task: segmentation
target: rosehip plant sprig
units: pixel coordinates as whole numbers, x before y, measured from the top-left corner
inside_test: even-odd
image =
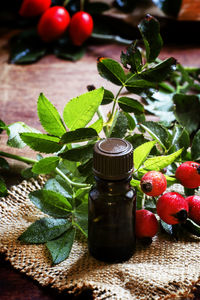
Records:
[[[158,198],[165,194],[166,182],[169,187],[180,179],[175,176],[177,167],[187,160],[200,159],[199,139],[200,135],[199,131],[195,136],[191,145],[186,129],[179,124],[175,124],[169,129],[158,122],[146,121],[145,109],[142,101],[138,101],[138,94],[143,101],[153,94],[161,85],[165,84],[165,79],[174,72],[176,61],[173,57],[157,63],[157,57],[162,46],[162,41],[159,31],[159,22],[149,14],[139,25],[139,27],[146,51],[142,50],[136,41],[121,54],[121,64],[109,58],[99,58],[97,64],[99,75],[119,87],[116,93],[102,87],[96,88],[91,83],[88,87],[88,92],[69,101],[64,108],[62,118],[52,103],[41,93],[38,99],[37,106],[38,115],[41,125],[46,133],[42,133],[22,122],[17,122],[13,124],[6,124],[0,120],[0,132],[6,132],[8,136],[7,145],[12,147],[21,148],[27,146],[37,152],[36,159],[26,157],[11,153],[0,151],[0,167],[6,169],[9,165],[5,158],[12,158],[26,163],[30,166],[21,173],[26,178],[34,177],[41,174],[50,176],[43,188],[30,193],[29,197],[31,201],[49,217],[38,220],[29,227],[19,238],[23,243],[45,243],[50,252],[53,264],[59,263],[69,256],[74,240],[82,233],[87,239],[87,203],[88,191],[93,183],[92,166],[93,147],[97,140],[102,138],[115,137],[126,139],[133,145],[134,169],[131,185],[137,189],[137,210],[142,211],[151,210],[152,214],[143,211],[140,216],[148,224],[152,224],[149,232],[139,231],[138,237],[151,238],[157,231],[157,222],[153,213],[162,214],[156,210]],[[191,228],[197,233],[200,227],[187,218],[186,225]],[[4,181],[0,177],[0,190],[1,196],[5,196],[7,191]],[[143,180],[147,172],[147,178],[152,194],[144,189]],[[110,104],[107,115],[102,114],[102,105]],[[178,211],[174,209],[173,214],[175,218],[179,217]],[[129,91],[131,96],[123,95]],[[163,222],[167,226],[174,226]],[[161,188],[158,184],[162,181]],[[45,153],[51,155],[46,157]]]

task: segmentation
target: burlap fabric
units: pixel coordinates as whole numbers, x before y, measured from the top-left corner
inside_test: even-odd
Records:
[[[138,244],[136,252],[130,260],[124,263],[116,264],[107,264],[96,260],[89,255],[86,240],[77,240],[74,244],[72,251],[69,258],[58,265],[52,267],[50,258],[44,245],[23,245],[17,241],[17,237],[33,222],[37,219],[44,216],[30,201],[28,197],[29,192],[40,188],[44,183],[44,179],[40,178],[38,180],[24,181],[19,186],[13,186],[7,197],[0,199],[0,252],[5,253],[6,258],[10,261],[14,268],[18,269],[35,279],[43,286],[50,286],[60,291],[64,291],[75,295],[86,289],[93,289],[93,299],[180,299],[193,298],[192,293],[192,285],[197,284],[200,276],[200,239],[196,237],[192,236],[183,239],[178,242],[173,241],[166,235],[155,237],[152,244],[148,248]]]

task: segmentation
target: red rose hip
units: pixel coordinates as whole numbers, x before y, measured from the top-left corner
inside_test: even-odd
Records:
[[[87,39],[91,36],[93,29],[93,20],[91,15],[85,12],[81,11],[79,11],[72,16],[69,28],[69,34],[73,44],[77,46],[81,46],[84,42]]]
[[[149,171],[143,176],[140,182],[140,184],[142,191],[146,194],[150,196],[158,196],[160,195],[166,190],[167,186],[167,181],[165,177],[161,172],[155,171]]]
[[[45,11],[45,12],[41,17],[38,24],[38,33],[41,38],[44,42],[50,42],[57,39],[58,38],[65,32],[70,22],[70,16],[68,12],[64,7],[58,6],[54,6]]]
[[[37,16],[41,14],[47,10],[50,6],[51,4],[51,0],[23,0],[19,11],[19,14],[24,17],[32,17]]]
[[[175,176],[177,176],[176,177],[184,187],[189,188],[196,188],[200,186],[200,164],[192,161],[188,161],[183,163],[177,168]]]
[[[158,222],[154,214],[147,210],[143,209],[141,210],[137,210],[136,213],[136,223],[135,227],[136,231],[136,237],[139,238],[150,238],[156,235],[156,234],[158,230]]]
[[[189,209],[188,204],[184,197],[178,193],[174,192],[169,192],[164,194],[160,197],[159,198],[157,202],[157,213],[159,216],[165,223],[173,225],[178,223],[185,222],[187,218]]]
[[[196,223],[200,225],[200,196],[196,195],[192,195],[194,196],[190,196],[185,199],[187,201],[189,208],[189,218],[193,220]]]

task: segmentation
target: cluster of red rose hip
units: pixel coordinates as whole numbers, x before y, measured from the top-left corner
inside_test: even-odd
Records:
[[[81,46],[86,39],[89,38],[92,33],[93,29],[93,20],[91,15],[83,11],[76,12],[71,18],[65,7],[61,6],[55,6],[51,7],[51,0],[23,0],[19,13],[23,17],[31,17],[40,16],[40,18],[37,26],[37,30],[40,37],[44,42],[51,42],[61,37],[65,33],[67,28],[69,29],[69,35],[71,40],[73,44],[77,46]]]
[[[149,196],[155,197],[159,196],[156,206],[158,216],[166,223],[172,225],[181,223],[186,221],[188,217],[192,220],[197,224],[200,224],[200,196],[195,195],[185,198],[177,192],[168,192],[164,193],[167,187],[167,182],[165,176],[161,172],[155,171],[148,171],[142,178],[140,184],[142,191]],[[185,187],[191,189],[198,188],[200,185],[200,164],[192,161],[188,161],[181,164],[177,169],[175,175],[177,180]],[[158,222],[156,216],[151,212],[145,209],[141,209],[136,211],[136,236],[139,238],[153,237],[157,233],[158,229]]]

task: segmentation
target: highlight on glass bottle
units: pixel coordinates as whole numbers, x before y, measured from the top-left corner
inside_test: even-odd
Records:
[[[94,256],[97,259],[108,262],[121,262],[127,260],[133,255],[135,247],[135,222],[136,200],[136,193],[130,184],[131,177],[133,170],[133,150],[132,146],[128,141],[117,138],[109,138],[98,141],[94,146],[93,163],[93,170],[96,183],[89,192],[88,211],[88,246],[90,254]]]

